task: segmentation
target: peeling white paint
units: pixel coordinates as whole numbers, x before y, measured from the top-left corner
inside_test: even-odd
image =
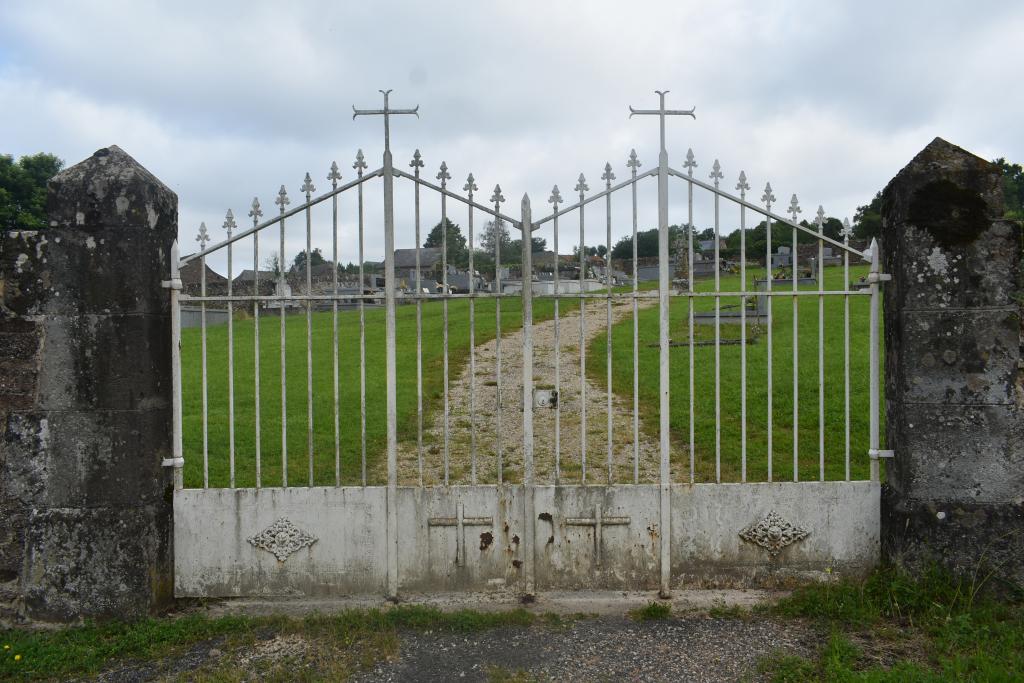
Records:
[[[90,235],[86,239],[86,247],[90,250],[94,250],[96,247],[96,243],[94,237]]]
[[[115,207],[118,215],[123,217],[127,212],[127,211],[130,206],[130,201],[127,197],[122,195],[115,199]]]
[[[147,203],[146,208],[148,222],[151,229],[155,229],[158,221],[158,213],[152,205]]]
[[[27,254],[22,253],[18,257],[15,264],[18,273],[22,273],[24,264],[28,263],[29,257]]]

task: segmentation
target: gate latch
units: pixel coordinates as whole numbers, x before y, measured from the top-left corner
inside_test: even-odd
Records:
[[[889,458],[894,458],[894,450],[889,450],[869,449],[868,454],[870,459]]]

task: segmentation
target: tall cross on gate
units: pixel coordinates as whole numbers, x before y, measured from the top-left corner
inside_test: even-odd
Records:
[[[361,115],[383,115],[384,119],[385,141],[385,151],[389,151],[389,121],[391,115],[398,115],[409,114],[418,116],[418,104],[415,108],[409,109],[393,109],[389,108],[389,94],[392,90],[379,90],[384,96],[384,105],[383,109],[377,110],[364,110],[356,109],[353,104],[353,119]]]
[[[670,91],[664,91],[656,90],[655,93],[659,95],[660,101],[660,108],[656,110],[638,110],[630,105],[630,118],[636,115],[658,115],[660,118],[660,143],[662,152],[666,152],[665,131],[665,117],[673,115],[684,115],[689,116],[695,119],[695,107],[688,110],[669,110],[665,109],[665,95]]]

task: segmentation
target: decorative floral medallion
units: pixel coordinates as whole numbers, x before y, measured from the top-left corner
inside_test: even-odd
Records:
[[[740,537],[748,542],[755,543],[768,550],[771,555],[775,556],[785,547],[808,536],[810,531],[802,527],[793,525],[772,509],[763,519],[750,525],[739,533]]]
[[[319,539],[299,528],[286,518],[280,518],[258,534],[246,540],[255,547],[273,553],[278,561],[284,562],[291,554],[303,548],[310,546]]]

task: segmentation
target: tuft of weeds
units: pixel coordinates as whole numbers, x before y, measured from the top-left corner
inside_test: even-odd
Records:
[[[652,602],[646,605],[629,612],[631,618],[637,621],[643,621],[662,620],[670,618],[672,613],[671,605],[667,603]]]

